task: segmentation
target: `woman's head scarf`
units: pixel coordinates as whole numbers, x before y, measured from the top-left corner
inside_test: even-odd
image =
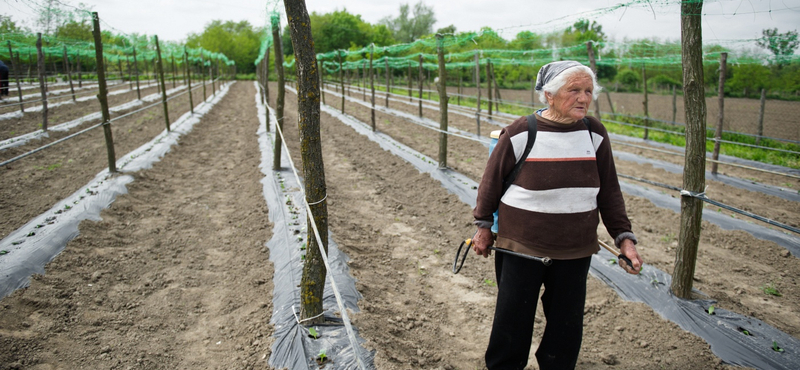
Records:
[[[540,69],[537,75],[537,79],[535,87],[535,90],[541,92],[544,86],[546,85],[557,76],[566,70],[570,68],[583,65],[581,63],[574,61],[556,61],[545,65]]]

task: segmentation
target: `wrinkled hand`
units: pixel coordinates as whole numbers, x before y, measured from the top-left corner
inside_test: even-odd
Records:
[[[478,229],[473,239],[473,250],[477,253],[475,254],[481,255],[485,258],[492,254],[489,248],[489,246],[493,245],[494,241],[491,230],[484,228],[478,228]]]
[[[620,249],[620,254],[625,256],[631,260],[633,266],[629,266],[619,258],[619,262],[620,266],[624,268],[629,274],[639,274],[643,261],[636,248],[633,242],[628,239],[626,239],[621,242]]]

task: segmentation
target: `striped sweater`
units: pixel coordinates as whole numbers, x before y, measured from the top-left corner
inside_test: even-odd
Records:
[[[575,259],[590,256],[598,251],[597,230],[600,214],[607,229],[617,245],[625,238],[636,241],[625,208],[617,177],[612,153],[606,129],[597,119],[587,116],[591,125],[591,140],[585,124],[581,121],[566,125],[550,121],[536,114],[538,125],[536,140],[518,176],[506,193],[502,194],[502,182],[522,155],[528,138],[526,117],[522,117],[503,129],[487,164],[478,190],[477,205],[473,212],[477,227],[490,228],[493,221],[493,212],[499,209],[498,232],[496,246],[525,254],[556,259]]]

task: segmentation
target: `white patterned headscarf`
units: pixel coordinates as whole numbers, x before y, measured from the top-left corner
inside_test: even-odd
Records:
[[[552,80],[557,76],[566,70],[570,68],[578,66],[582,66],[582,64],[578,62],[574,61],[556,61],[545,65],[540,69],[537,75],[537,79],[535,87],[535,90],[541,92],[544,86]]]

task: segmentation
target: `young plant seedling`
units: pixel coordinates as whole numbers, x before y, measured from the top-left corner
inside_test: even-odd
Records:
[[[484,279],[484,284],[486,284],[488,286],[494,287],[498,284],[490,279]]]
[[[777,342],[775,341],[772,342],[772,347],[773,351],[781,353],[784,352],[784,349],[778,346]]]
[[[777,297],[781,297],[782,295],[774,285],[775,284],[771,283],[763,286],[762,289],[765,294],[772,295]]]
[[[313,339],[317,339],[319,338],[319,334],[314,327],[310,327],[309,330],[309,334]]]
[[[322,349],[317,356],[316,361],[318,364],[319,365],[323,365],[329,361],[331,361],[330,360],[326,354],[326,350],[324,349]]]
[[[711,304],[707,310],[708,314],[710,315],[714,315],[715,307],[712,305]]]

